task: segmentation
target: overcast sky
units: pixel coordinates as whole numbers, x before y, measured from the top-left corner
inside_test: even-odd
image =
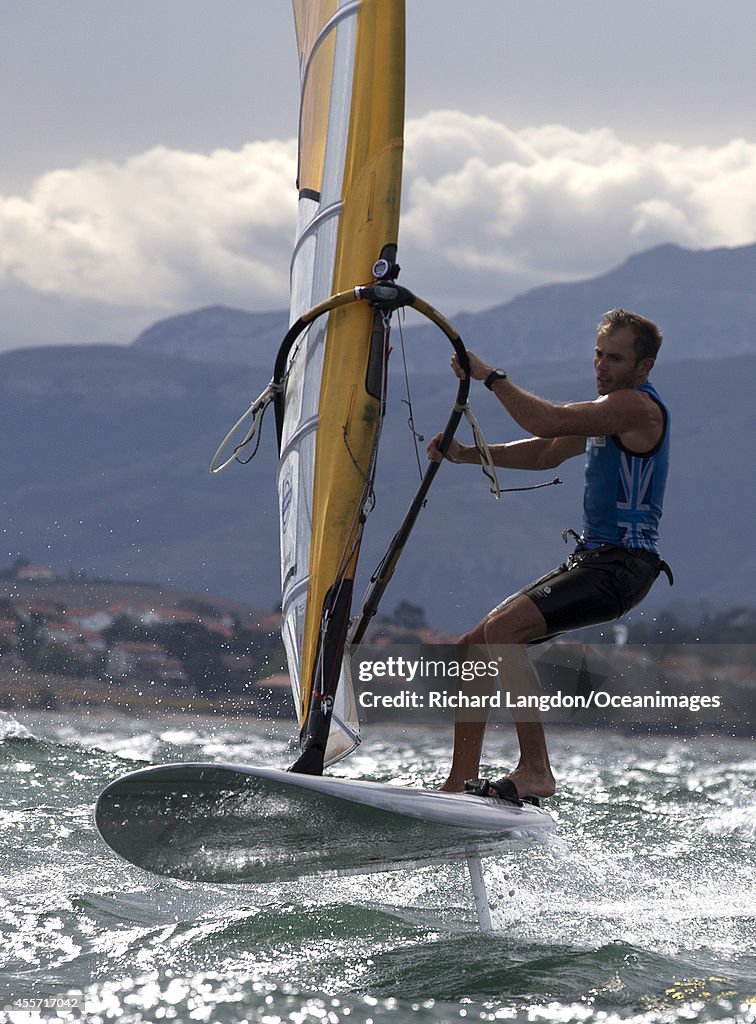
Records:
[[[756,242],[756,6],[752,0],[581,0],[408,0],[407,129],[400,250],[403,283],[452,315],[461,309],[492,306],[535,284],[598,274],[634,252],[668,240],[696,248]],[[260,311],[285,307],[296,198],[293,182],[298,89],[292,14],[285,0],[3,0],[0,37],[0,300],[0,348],[56,342],[125,342],[158,318],[217,302]]]

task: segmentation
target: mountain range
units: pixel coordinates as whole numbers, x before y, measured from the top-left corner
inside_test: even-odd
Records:
[[[452,317],[454,325],[470,348],[480,349],[511,367],[531,362],[559,362],[575,356],[582,363],[591,349],[596,322],[604,311],[620,305],[643,313],[661,325],[667,342],[662,359],[667,362],[693,358],[706,359],[753,353],[756,347],[756,245],[693,251],[669,243],[632,257],[609,272],[581,282],[537,287],[503,305],[475,313],[459,313]],[[133,345],[144,350],[206,362],[232,362],[258,366],[261,354],[275,352],[287,328],[287,312],[254,313],[211,307],[156,323],[139,335]],[[409,366],[427,369],[427,356],[444,343],[436,328],[410,313],[404,331]],[[401,282],[411,289],[412,281]]]
[[[157,581],[272,608],[279,597],[274,435],[269,423],[254,462],[211,477],[207,466],[218,441],[270,378],[275,352],[286,328],[286,313],[256,314],[214,307],[155,323],[129,346],[57,346],[20,349],[0,355],[0,416],[5,548],[10,563],[20,554],[65,573],[84,569],[90,576]],[[622,304],[659,320],[666,338],[653,379],[672,411],[673,459],[662,531],[663,552],[676,573],[673,591],[662,577],[645,604],[644,616],[666,607],[724,608],[753,602],[754,557],[750,534],[754,489],[748,440],[754,433],[753,379],[756,365],[756,246],[699,252],[666,245],[634,257],[611,272],[589,281],[538,288],[498,308],[452,318],[470,345],[530,390],[559,402],[593,397],[591,354],[595,322],[605,309]],[[562,528],[580,526],[581,464],[577,459],[559,468],[563,485],[492,499],[483,475],[473,467],[443,466],[385,599],[387,610],[404,600],[423,606],[431,623],[451,630],[471,624],[500,598],[563,559]],[[361,563],[369,575],[391,538],[419,480],[399,352],[395,355],[377,484],[377,504],[368,524]],[[446,339],[409,320],[392,338],[405,348],[415,429],[427,438],[443,426],[455,393]],[[491,441],[519,435],[491,394],[476,386],[472,406]],[[532,483],[532,474],[504,473],[505,487]],[[424,463],[425,441],[419,443],[419,465]]]

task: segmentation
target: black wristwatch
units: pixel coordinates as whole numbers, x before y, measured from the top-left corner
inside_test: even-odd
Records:
[[[507,379],[507,373],[501,369],[495,369],[485,378],[484,383],[485,387],[492,391],[493,386],[496,381]]]

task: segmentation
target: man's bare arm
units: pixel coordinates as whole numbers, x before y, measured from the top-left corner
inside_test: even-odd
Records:
[[[585,437],[569,437],[545,438],[536,437],[500,444],[491,445],[490,450],[494,464],[499,468],[530,470],[543,470],[555,468],[568,459],[583,453],[585,449]],[[462,464],[480,464],[480,455],[474,445],[464,445],[452,438],[446,457],[451,462]],[[428,447],[428,456],[431,461],[441,461],[443,457],[437,447],[442,435],[438,433],[431,441]]]
[[[573,436],[587,437],[591,436],[653,433],[660,425],[661,414],[652,402],[636,390],[629,388],[618,390],[592,401],[560,405],[541,398],[526,391],[507,378],[495,381],[491,390],[520,427],[539,438],[549,438]],[[471,378],[484,380],[492,368],[468,349]],[[452,359],[452,368],[457,376],[463,377],[456,353]]]
[[[568,459],[585,453],[586,439],[581,436],[563,436],[552,438],[535,437],[491,446],[492,457],[495,465],[502,468],[543,470],[555,468]]]
[[[620,435],[644,425],[655,413],[644,396],[635,390],[623,389],[588,402],[581,402],[559,405],[530,394],[507,379],[495,383],[492,390],[518,425],[542,438],[555,438],[578,435],[583,437],[605,435]]]

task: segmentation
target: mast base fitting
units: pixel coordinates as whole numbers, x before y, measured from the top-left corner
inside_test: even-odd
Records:
[[[286,770],[293,773],[317,776],[322,776],[324,767],[324,748],[318,744],[313,743],[305,747],[296,762]]]

